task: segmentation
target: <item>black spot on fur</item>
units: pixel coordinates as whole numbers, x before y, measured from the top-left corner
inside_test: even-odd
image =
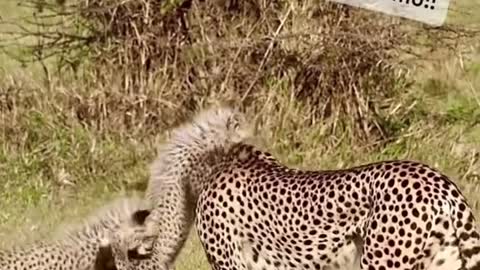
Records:
[[[151,259],[151,254],[144,255],[142,254],[138,254],[137,249],[127,250],[127,255],[129,260],[140,260]]]
[[[110,245],[106,246],[100,246],[95,259],[94,265],[94,269],[97,270],[117,270],[111,247]]]
[[[132,216],[133,221],[137,224],[139,225],[143,225],[145,221],[145,219],[149,216],[150,212],[150,210],[139,210],[135,212],[134,212]]]

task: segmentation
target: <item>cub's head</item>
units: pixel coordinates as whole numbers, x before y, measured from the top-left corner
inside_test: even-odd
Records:
[[[130,219],[127,220],[117,231],[113,232],[111,236],[106,237],[100,240],[99,248],[95,260],[93,270],[129,270],[129,261],[132,260],[142,259],[146,258],[135,251],[142,245],[142,234],[144,227],[145,220],[151,212],[148,210],[138,210],[132,214]]]

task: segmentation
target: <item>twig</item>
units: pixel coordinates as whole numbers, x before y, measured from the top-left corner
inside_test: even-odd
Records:
[[[276,37],[280,32],[289,16],[292,11],[292,4],[290,4],[289,8],[281,21],[281,22],[274,34],[264,55],[255,75],[255,77],[248,88],[245,92],[241,99],[242,102],[246,99],[253,88],[253,87],[256,83],[259,77],[260,72],[266,62],[268,56],[273,48],[273,46],[276,41]]]

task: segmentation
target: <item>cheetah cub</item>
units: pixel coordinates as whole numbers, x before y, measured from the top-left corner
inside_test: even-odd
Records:
[[[30,245],[15,247],[9,250],[0,251],[0,270],[113,270],[117,270],[110,242],[111,236],[117,234],[126,229],[133,230],[144,222],[145,218],[150,212],[146,210],[147,206],[143,199],[132,197],[120,197],[108,203],[93,213],[80,224],[72,224],[65,227],[61,227],[53,238],[54,239],[39,241]]]

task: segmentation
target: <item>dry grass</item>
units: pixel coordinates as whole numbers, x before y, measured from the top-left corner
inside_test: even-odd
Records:
[[[393,66],[399,53],[393,49],[412,42],[397,20],[366,11],[316,0],[305,1],[300,4],[281,0],[264,0],[213,2],[187,0],[174,3],[156,0],[122,2],[105,0],[54,3],[34,0],[28,0],[28,4],[42,10],[29,25],[39,27],[39,31],[21,30],[17,36],[36,36],[42,41],[31,45],[32,53],[40,58],[53,55],[58,57],[61,75],[67,67],[89,84],[78,87],[57,100],[74,112],[79,121],[97,129],[130,130],[134,128],[145,135],[156,134],[157,130],[174,126],[209,99],[228,99],[242,105],[259,109],[277,85],[291,92],[295,99],[310,106],[312,122],[327,118],[335,119],[329,127],[332,133],[348,133],[351,140],[367,141],[389,138],[395,132],[386,128],[385,120],[381,113],[382,109],[391,105],[391,98],[406,84],[403,72]],[[48,77],[51,81],[53,70],[48,70]]]
[[[403,50],[412,47],[402,43],[406,29],[391,26],[399,22],[384,17],[380,23],[378,15],[355,9],[318,5],[314,0],[289,6],[282,2],[228,2],[219,6],[194,1],[182,10],[185,26],[179,27],[178,14],[171,14],[165,9],[165,17],[153,16],[144,23],[146,4],[127,4],[118,8],[114,16],[143,15],[122,21],[117,18],[115,28],[99,31],[106,38],[92,41],[89,54],[80,59],[68,58],[68,67],[76,71],[57,70],[54,62],[45,64],[48,76],[41,78],[42,65],[37,65],[32,76],[30,66],[22,70],[10,60],[4,67],[0,85],[0,177],[4,184],[0,194],[0,228],[1,245],[27,241],[48,235],[53,226],[64,220],[75,220],[116,194],[143,189],[147,178],[147,166],[155,154],[155,145],[162,137],[165,129],[185,119],[197,107],[216,99],[240,101],[251,115],[269,149],[284,162],[292,166],[306,168],[337,168],[390,158],[416,159],[438,167],[457,181],[479,216],[480,134],[480,40],[460,41],[454,53],[442,50],[426,54],[430,59],[407,66],[399,66],[398,56],[404,56]],[[181,254],[178,269],[209,269],[197,238],[193,236]],[[113,15],[108,8],[89,15],[107,22]],[[151,33],[146,26],[156,26],[159,32]],[[47,38],[37,48],[45,49]],[[132,35],[132,27],[132,23],[139,32]],[[103,4],[108,2],[97,0],[89,3]]]

